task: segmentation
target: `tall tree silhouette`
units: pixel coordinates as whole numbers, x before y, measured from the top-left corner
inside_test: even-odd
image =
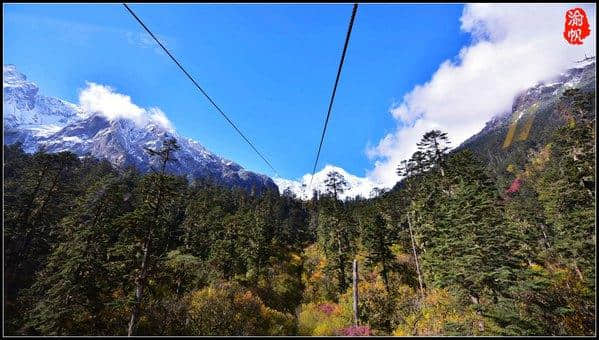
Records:
[[[156,150],[148,148],[145,149],[151,156],[158,157],[161,171],[148,175],[146,183],[149,187],[145,194],[144,205],[134,212],[136,221],[142,223],[141,227],[145,229],[145,236],[143,239],[141,264],[140,265],[139,272],[135,279],[135,292],[134,301],[128,328],[128,337],[134,334],[144,290],[150,264],[149,257],[153,239],[155,232],[159,231],[161,213],[164,207],[164,199],[170,194],[172,194],[172,189],[167,183],[166,167],[168,163],[175,161],[174,152],[181,149],[175,138],[167,138],[163,143],[160,149]]]

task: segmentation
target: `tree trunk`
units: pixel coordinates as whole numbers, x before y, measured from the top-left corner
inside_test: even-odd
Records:
[[[382,275],[386,290],[387,293],[391,292],[390,291],[388,279],[388,269],[384,260],[382,263],[383,268],[381,273]]]
[[[339,263],[338,268],[339,272],[339,276],[340,294],[344,294],[343,293],[347,287],[345,277],[345,267],[344,269],[345,258],[342,251],[341,244],[341,240],[339,236],[339,234],[337,234],[338,246],[338,255]]]
[[[357,327],[358,323],[358,274],[357,261],[358,260],[354,259],[353,264],[353,307],[354,319],[354,323]]]
[[[150,230],[144,243],[142,263],[140,273],[136,279],[135,301],[132,312],[128,328],[128,336],[132,336],[136,325],[140,307],[141,300],[145,283],[147,267],[148,252],[150,244],[151,236]]]
[[[143,255],[140,273],[136,280],[135,300],[128,329],[128,336],[132,336],[135,329],[139,311],[147,274],[149,248],[151,244],[152,234],[152,227],[151,223],[148,227],[147,235],[143,247]],[[164,184],[164,174],[162,173],[158,184],[159,188],[158,192],[156,205],[154,208],[152,221],[156,221],[162,201],[162,196]]]
[[[478,321],[478,325],[479,329],[480,332],[484,332],[485,328],[484,327],[484,322],[485,321],[482,320]],[[479,311],[476,313],[479,315],[481,315],[481,312]]]
[[[544,242],[547,249],[549,249],[551,247],[547,237],[546,228],[544,224],[542,222],[540,225],[542,230]]]
[[[576,273],[581,281],[583,280],[583,276],[582,273],[576,263],[574,263],[574,268],[576,272]]]
[[[471,300],[474,304],[478,305],[480,301],[478,295],[474,295],[470,294],[469,296]],[[483,320],[479,320],[477,323],[479,331],[482,332],[484,332],[484,322]],[[476,313],[479,317],[482,317],[482,314],[480,310],[477,310]]]
[[[418,276],[420,292],[421,292],[421,295],[424,299],[424,295],[423,284],[419,266],[419,263],[416,251],[414,238],[413,235],[409,214],[409,212],[407,217],[410,234],[413,251],[416,267]]]

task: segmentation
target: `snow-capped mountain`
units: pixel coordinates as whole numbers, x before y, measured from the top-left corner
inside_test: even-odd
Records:
[[[3,107],[4,141],[6,145],[17,141],[21,141],[25,150],[30,153],[37,149],[37,138],[48,136],[58,131],[63,127],[70,123],[85,117],[85,113],[75,104],[59,99],[41,95],[36,84],[27,80],[26,76],[18,72],[14,65],[3,65]]]
[[[353,198],[359,196],[363,198],[371,198],[374,194],[374,189],[382,189],[376,183],[365,177],[359,177],[351,174],[339,167],[331,165],[327,165],[320,171],[315,173],[312,182],[312,186],[310,187],[311,174],[306,174],[299,180],[292,180],[280,178],[275,178],[274,180],[282,194],[285,190],[289,190],[297,197],[301,199],[307,200],[312,198],[314,190],[321,193],[326,193],[327,189],[325,182],[329,173],[336,171],[342,176],[347,183],[347,189],[338,197],[342,199]]]
[[[71,151],[79,155],[88,155],[108,160],[117,167],[133,165],[142,171],[149,171],[156,160],[151,158],[143,148],[158,148],[166,138],[175,137],[181,149],[175,153],[176,163],[170,163],[166,170],[172,173],[186,176],[190,179],[207,178],[217,183],[230,187],[239,187],[260,192],[267,188],[276,189],[275,183],[267,176],[244,170],[240,165],[213,154],[197,142],[181,136],[157,119],[149,119],[141,125],[133,120],[116,116],[110,117],[104,114],[84,110],[81,106],[56,98],[47,97],[40,94],[37,85],[31,82],[12,65],[3,65],[3,106],[4,144],[10,144],[21,141],[26,152],[33,152],[43,146],[47,152]]]

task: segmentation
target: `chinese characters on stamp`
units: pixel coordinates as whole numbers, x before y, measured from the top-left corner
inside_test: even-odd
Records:
[[[582,45],[585,38],[590,34],[590,30],[588,20],[585,11],[581,8],[574,8],[567,11],[565,17],[565,28],[563,34],[564,37],[568,43],[576,45]]]

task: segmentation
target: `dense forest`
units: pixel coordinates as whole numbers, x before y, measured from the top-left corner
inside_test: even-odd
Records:
[[[523,155],[522,166],[513,164],[494,172],[468,147],[449,151],[446,134],[436,129],[425,134],[412,157],[397,166],[403,180],[391,190],[371,199],[338,200],[347,183],[336,173],[329,174],[326,193],[315,193],[310,201],[297,200],[290,192],[253,193],[170,175],[164,169],[176,160],[177,141],[167,139],[160,148],[146,150],[163,165],[144,175],[133,168],[115,169],[109,162],[68,153],[24,153],[18,144],[4,146],[4,283],[5,333],[11,335],[564,335],[595,335],[595,94],[569,89],[561,98],[557,110],[562,119],[542,146]],[[358,262],[358,321],[352,318],[352,262]]]

